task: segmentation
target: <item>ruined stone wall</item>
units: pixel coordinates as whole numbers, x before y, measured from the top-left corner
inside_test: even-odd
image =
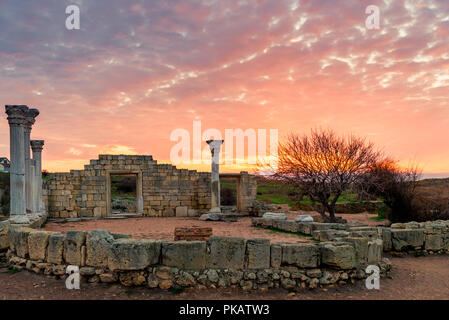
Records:
[[[151,156],[133,155],[100,155],[98,160],[91,160],[89,165],[85,166],[84,170],[73,170],[68,173],[60,173],[52,174],[49,180],[44,181],[43,194],[44,201],[50,218],[103,217],[111,214],[110,201],[110,175],[119,174],[137,174],[137,199],[142,202],[139,212],[146,216],[175,216],[178,208],[182,208],[192,216],[198,215],[202,211],[210,209],[211,200],[210,173],[184,169],[178,169],[174,166],[167,164],[158,164]],[[243,212],[249,212],[257,193],[257,178],[243,171],[240,175],[240,192]]]
[[[348,224],[308,222],[297,222],[293,220],[285,220],[265,218],[253,218],[252,225],[258,227],[279,229],[289,232],[297,232],[312,236],[316,241],[345,242],[357,243],[364,246],[374,246],[381,241],[383,252],[410,252],[428,254],[445,254],[449,253],[449,220],[443,221],[443,220],[423,222],[396,223],[388,227],[352,226]]]
[[[10,227],[8,231],[8,251],[6,255],[11,267],[29,270],[33,272],[65,278],[67,265],[79,266],[81,276],[85,282],[119,282],[125,286],[142,285],[154,288],[168,289],[174,287],[187,287],[191,286],[212,288],[234,286],[239,286],[245,289],[265,289],[281,287],[290,290],[295,290],[335,284],[342,284],[366,277],[365,270],[367,262],[356,255],[362,251],[353,245],[331,245],[327,243],[270,243],[270,239],[252,239],[221,237],[213,237],[208,241],[165,241],[134,239],[122,234],[113,234],[106,230],[80,231],[69,231],[65,234],[37,230],[26,228]],[[389,272],[390,264],[380,256],[372,255],[377,259],[368,262],[378,265],[383,272]],[[366,248],[366,255],[370,254]]]
[[[44,201],[50,217],[57,218],[80,217],[103,217],[108,214],[109,196],[108,183],[109,185],[108,175],[120,173],[137,174],[139,179],[137,192],[139,192],[139,183],[141,183],[143,214],[147,216],[174,216],[177,207],[182,206],[198,210],[207,210],[210,206],[210,174],[191,170],[179,169],[169,164],[159,164],[150,156],[126,155],[100,155],[98,160],[91,160],[89,165],[85,166],[84,170],[73,170],[68,173],[57,173],[52,175],[50,179],[44,182]]]

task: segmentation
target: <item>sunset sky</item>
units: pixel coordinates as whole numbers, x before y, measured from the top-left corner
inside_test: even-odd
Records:
[[[288,133],[307,133],[314,128],[330,128],[341,134],[354,134],[366,137],[403,164],[416,163],[428,174],[449,177],[449,0],[309,0],[155,1],[89,0],[47,0],[31,1],[1,0],[0,5],[0,102],[3,111],[0,123],[0,156],[9,156],[9,128],[3,108],[5,104],[23,104],[39,109],[41,113],[32,132],[32,138],[45,140],[42,166],[50,171],[64,171],[81,168],[99,154],[150,154],[161,162],[169,162],[170,150],[177,142],[170,141],[170,133],[178,127],[192,132],[192,121],[201,120],[203,130],[215,128],[223,132],[228,128],[278,129],[280,140]],[[67,30],[65,7],[76,3],[81,11],[81,30]],[[367,30],[365,9],[369,4],[380,7],[380,30]],[[221,171],[239,171],[243,166],[227,165]]]

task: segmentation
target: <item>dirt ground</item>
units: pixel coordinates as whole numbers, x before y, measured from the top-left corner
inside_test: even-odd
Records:
[[[235,299],[316,300],[352,300],[356,299],[369,300],[416,299],[420,300],[435,299],[449,300],[449,256],[440,256],[414,257],[408,256],[406,257],[390,257],[393,264],[393,270],[390,278],[381,278],[380,290],[369,290],[365,288],[364,281],[358,281],[354,284],[345,286],[311,290],[305,289],[296,293],[290,293],[282,289],[275,289],[264,292],[256,291],[246,292],[239,289],[187,289],[179,293],[142,287],[134,288],[127,288],[117,284],[81,284],[81,290],[68,290],[65,286],[65,281],[51,278],[26,271],[22,271],[14,274],[5,273],[5,269],[0,268],[0,300],[19,299],[48,300],[55,299],[62,300],[71,299],[94,300],[104,300],[129,299],[133,300],[186,299],[195,299],[199,300],[210,299],[216,300],[223,299]]]
[[[176,227],[198,226],[212,227],[213,231],[213,235],[222,236],[253,238],[269,238],[273,242],[289,242],[293,243],[310,241],[309,239],[292,234],[281,232],[276,232],[266,229],[251,227],[251,217],[239,218],[237,222],[224,222],[202,221],[192,218],[181,218],[173,217],[151,218],[134,218],[115,220],[95,220],[83,222],[72,222],[62,223],[48,222],[44,228],[49,231],[57,231],[65,233],[68,230],[76,230],[89,231],[95,229],[106,229],[114,233],[121,233],[130,234],[135,238],[140,238],[166,240],[173,240],[174,236],[174,231]],[[342,215],[345,219],[354,220],[367,224],[378,224],[378,222],[367,218],[376,215],[362,214],[350,214],[346,215]],[[287,217],[294,219],[298,214],[289,213]]]

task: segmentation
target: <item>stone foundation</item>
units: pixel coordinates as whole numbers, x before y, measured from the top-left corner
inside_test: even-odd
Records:
[[[288,244],[284,243],[272,243],[267,239],[251,239],[220,237],[213,236],[209,241],[161,241],[138,239],[133,239],[126,235],[111,234],[107,230],[79,231],[69,231],[65,234],[42,231],[27,228],[9,227],[7,259],[12,267],[65,279],[67,265],[76,265],[80,267],[80,274],[85,282],[118,282],[126,286],[139,285],[164,289],[193,286],[214,288],[234,286],[246,289],[265,289],[281,287],[288,290],[295,290],[336,284],[340,285],[366,277],[364,270],[368,263],[378,265],[385,275],[389,272],[391,266],[372,245],[359,246],[354,243],[337,243],[333,242]],[[378,245],[383,246],[380,239]]]
[[[390,228],[384,227],[380,227],[358,226],[349,224],[306,222],[297,222],[293,220],[268,219],[264,218],[253,218],[252,225],[258,227],[269,228],[273,228],[291,232],[297,232],[312,236],[316,240],[320,241],[343,242],[353,242],[355,238],[365,238],[368,242],[373,244],[376,241],[382,241],[382,250],[385,252],[405,252],[421,254],[445,254],[449,253],[449,221],[441,221],[443,220],[424,222],[420,223],[414,222],[399,224],[392,224]]]

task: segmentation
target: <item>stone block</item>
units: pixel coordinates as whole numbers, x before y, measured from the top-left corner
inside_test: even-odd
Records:
[[[316,268],[320,263],[320,251],[318,246],[314,244],[302,243],[295,244],[282,244],[282,265],[294,265],[298,267],[305,268]]]
[[[312,235],[313,229],[313,224],[310,222],[300,222],[298,223],[297,224],[298,228],[298,232],[308,235]]]
[[[181,269],[194,270],[204,269],[206,266],[206,242],[202,241],[177,241],[175,242],[162,242],[162,264],[167,266],[176,267]]]
[[[50,263],[57,264],[62,264],[63,260],[63,252],[65,240],[65,236],[59,233],[52,233],[49,237],[48,241],[47,252],[47,256],[46,261]]]
[[[88,266],[103,267],[108,266],[108,258],[110,246],[114,242],[114,238],[108,230],[97,229],[88,233],[86,239],[86,263]]]
[[[29,258],[32,260],[39,260],[44,261],[46,257],[47,246],[48,244],[48,239],[51,233],[50,232],[42,231],[37,231],[33,232],[30,232],[30,233],[28,237],[28,246]]]
[[[331,241],[337,238],[345,238],[349,236],[349,232],[341,230],[329,229],[327,230],[314,230],[312,234],[314,239],[317,240],[324,242],[327,241]]]
[[[421,247],[424,242],[424,234],[423,229],[391,229],[392,246],[395,251],[400,251],[409,247]]]
[[[82,255],[82,248],[85,244],[86,236],[87,232],[83,231],[70,230],[66,232],[66,237],[64,243],[64,252],[63,254],[65,262],[71,265],[81,266],[81,263],[83,259],[81,255]]]
[[[251,269],[266,269],[270,267],[270,239],[248,239],[246,242],[246,268]]]
[[[270,263],[271,267],[275,269],[279,269],[281,265],[282,261],[282,245],[279,243],[275,243],[270,246]]]
[[[263,218],[268,219],[276,219],[285,220],[287,219],[286,215],[282,213],[277,213],[267,212],[263,214]]]
[[[210,240],[210,254],[209,265],[211,268],[224,269],[243,269],[244,264],[245,248],[245,242],[244,238],[221,237],[213,236]]]
[[[367,259],[368,264],[375,264],[379,263],[382,259],[383,245],[383,241],[379,239],[375,239],[377,240],[372,240],[368,242],[368,255]]]
[[[312,216],[308,215],[300,215],[295,218],[296,223],[297,222],[312,222],[314,221]]]
[[[10,246],[11,250],[16,252],[16,255],[22,258],[26,258],[26,256],[28,253],[28,238],[30,231],[33,231],[33,229],[29,229],[16,227],[13,227],[9,229],[10,242]]]
[[[383,247],[383,251],[391,251],[392,249],[392,248],[391,229],[387,228],[382,228],[382,233]]]
[[[323,264],[334,268],[341,269],[351,269],[356,266],[355,249],[352,245],[345,243],[326,243],[320,244],[321,250],[321,260]]]
[[[10,223],[7,219],[7,221],[4,221],[0,222],[0,250],[3,249],[8,249],[10,246],[9,233]]]
[[[425,236],[425,250],[439,250],[443,249],[444,245],[444,243],[443,236],[440,234],[429,234]]]
[[[141,239],[120,239],[113,241],[109,248],[107,261],[109,270],[141,270],[151,265],[156,265],[159,261],[161,246],[160,241]]]
[[[360,266],[366,264],[368,260],[368,240],[367,238],[359,237],[349,237],[344,240],[350,243],[354,246],[356,266]]]
[[[180,206],[176,207],[176,217],[188,217],[188,208],[185,206]]]

